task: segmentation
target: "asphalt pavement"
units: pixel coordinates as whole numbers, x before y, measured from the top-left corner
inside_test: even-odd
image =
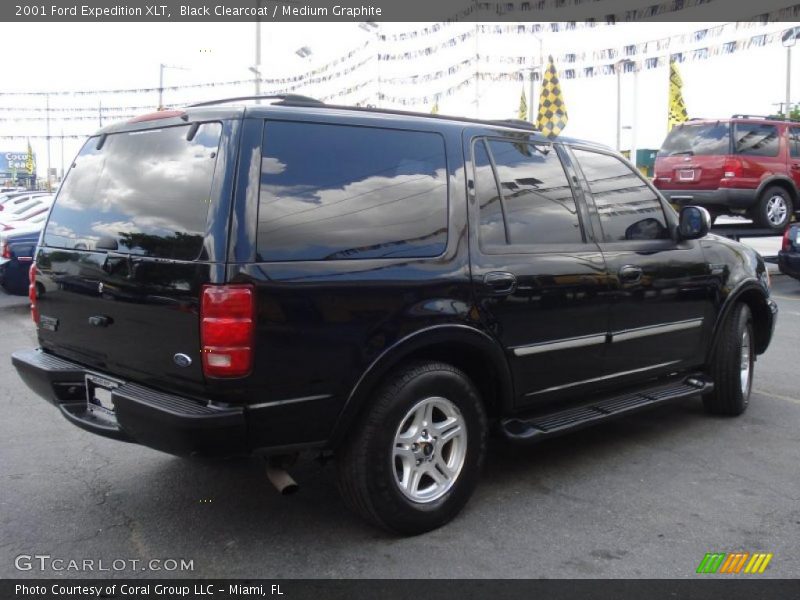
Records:
[[[691,578],[706,552],[766,552],[774,555],[763,577],[800,577],[800,381],[796,358],[800,339],[800,283],[782,276],[773,278],[773,292],[781,310],[773,345],[757,362],[751,406],[740,419],[705,416],[698,399],[685,401],[530,447],[517,447],[494,439],[480,485],[464,512],[450,525],[426,535],[403,539],[375,530],[349,513],[336,494],[333,465],[306,460],[292,470],[301,487],[295,496],[280,497],[269,484],[259,460],[214,461],[176,458],[145,448],[96,437],[67,423],[52,406],[35,396],[20,381],[8,358],[14,349],[33,347],[35,335],[23,302],[0,312],[0,577],[122,577],[409,578],[446,577],[505,578]],[[192,562],[192,571],[148,570],[169,567],[181,559]],[[92,571],[71,570],[69,560],[92,560]],[[48,555],[47,569],[41,570],[32,555]],[[121,571],[112,570],[114,561],[127,561]],[[141,566],[154,559],[163,563]]]

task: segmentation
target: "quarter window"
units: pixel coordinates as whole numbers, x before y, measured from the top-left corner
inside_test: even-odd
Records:
[[[262,155],[257,241],[258,261],[275,261],[353,259],[437,256],[444,251],[447,240],[447,173],[443,137],[434,133],[326,124],[270,121],[265,125]]]
[[[592,194],[602,226],[605,241],[619,241],[665,239],[670,237],[666,224],[663,208],[657,196],[646,184],[637,173],[617,157],[600,153],[575,149],[574,152]]]

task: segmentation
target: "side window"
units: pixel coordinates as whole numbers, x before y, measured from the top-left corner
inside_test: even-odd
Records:
[[[262,157],[257,242],[258,261],[275,261],[353,259],[438,256],[445,250],[447,239],[447,172],[443,137],[434,133],[326,124],[268,121],[265,125]]]
[[[475,190],[479,203],[480,216],[479,241],[482,248],[495,245],[503,245],[509,242],[503,210],[502,202],[484,140],[477,140],[474,145],[475,185]]]
[[[757,156],[774,157],[778,156],[779,148],[779,140],[777,128],[771,125],[752,123],[737,123],[735,127],[734,142],[735,152],[739,154]]]
[[[574,149],[573,151],[591,191],[602,226],[605,241],[616,241],[666,239],[670,237],[663,209],[657,196],[629,166],[615,156],[589,151]]]
[[[800,158],[800,127],[790,127],[789,130],[789,135],[790,153],[791,157],[796,158]]]
[[[524,140],[518,141],[487,139],[486,142],[496,170],[498,186],[476,184],[481,209],[481,233],[492,231],[492,242],[503,243],[498,232],[502,232],[510,245],[582,243],[583,239],[576,203],[559,157],[551,144],[534,144]],[[501,217],[505,220],[504,230],[496,224]],[[495,201],[492,197],[499,187],[500,197]],[[481,189],[485,190],[485,196],[481,196]],[[495,206],[500,205],[500,213]]]

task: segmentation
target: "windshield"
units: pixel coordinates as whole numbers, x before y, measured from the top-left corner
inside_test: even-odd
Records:
[[[185,260],[197,259],[202,250],[212,182],[221,132],[221,123],[204,123],[194,130],[192,125],[110,134],[103,138],[91,138],[77,157],[60,190],[44,235],[44,245],[70,249],[109,250],[147,256]]]
[[[675,127],[668,135],[663,144],[657,156],[696,155],[723,155],[730,154],[730,127],[728,123],[706,123],[704,124],[683,124]]]

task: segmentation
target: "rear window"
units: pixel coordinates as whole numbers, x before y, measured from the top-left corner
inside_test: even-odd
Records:
[[[777,127],[771,125],[751,123],[737,123],[735,127],[735,143],[736,153],[745,155],[756,156],[774,157],[778,156],[779,150],[779,140]]]
[[[90,139],[76,159],[61,188],[44,236],[44,245],[71,249],[104,249],[146,256],[184,260],[197,259],[202,250],[212,183],[221,131],[221,123],[206,123],[200,125],[190,140],[191,125],[113,134],[108,135],[102,145],[99,138]]]
[[[682,124],[672,129],[663,143],[657,156],[694,155],[723,155],[730,154],[730,126],[726,123],[717,123],[707,124]]]
[[[265,125],[262,158],[257,240],[258,261],[324,260],[438,256],[444,251],[447,240],[447,176],[444,141],[437,133],[326,124],[268,121]]]

